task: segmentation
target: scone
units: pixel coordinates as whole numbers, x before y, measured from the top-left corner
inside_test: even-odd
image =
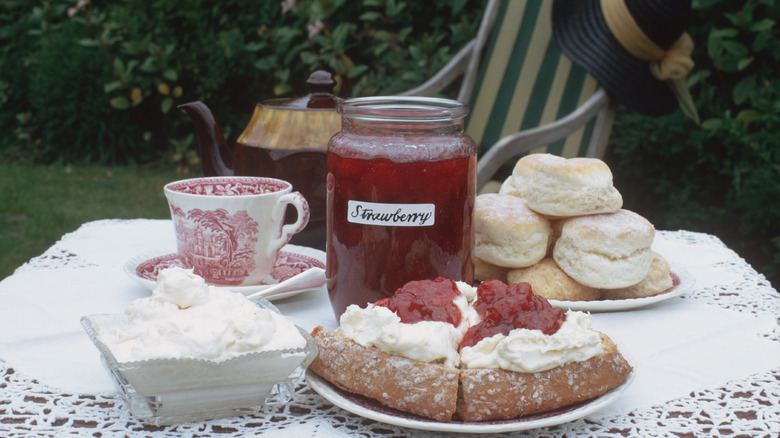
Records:
[[[548,250],[547,257],[552,257],[552,253],[554,246],[561,234],[563,225],[566,219],[567,218],[559,219],[554,219],[550,218],[550,223],[552,232],[548,246]]]
[[[655,230],[653,226],[648,220],[633,212],[622,209],[614,213],[575,217],[566,220],[553,250],[553,258],[561,269],[579,283],[595,288],[608,289],[624,288],[638,283],[647,276],[653,258],[651,247],[654,238]]]
[[[509,269],[492,264],[478,258],[475,258],[474,271],[475,269],[474,277],[476,281],[482,281],[494,279],[506,282]]]
[[[393,296],[362,308],[352,305],[341,318],[339,330],[329,332],[318,328],[312,333],[320,353],[309,369],[344,390],[369,397],[387,406],[439,421],[478,421],[510,418],[551,410],[597,397],[618,386],[630,375],[631,367],[609,338],[590,327],[590,315],[580,312],[564,312],[533,293],[529,284],[508,285],[494,280],[484,282],[477,288],[440,278],[408,283]],[[447,358],[453,341],[457,341],[458,360],[455,365]]]
[[[480,421],[505,419],[547,411],[597,397],[620,385],[629,375],[631,367],[608,336],[591,329],[589,314],[571,311],[564,313],[561,309],[552,307],[547,300],[533,293],[531,286],[526,283],[507,285],[497,281],[486,281],[479,286],[474,304],[481,322],[470,327],[461,344],[460,394],[462,398],[458,405],[458,418],[464,421]]]
[[[565,158],[546,154],[537,158],[527,185],[523,192],[529,208],[541,214],[552,217],[567,217],[615,212],[623,206],[622,196],[614,186],[611,170],[603,161],[593,158]]]
[[[517,161],[510,176],[506,179],[499,190],[498,194],[506,194],[520,197],[524,197],[529,184],[529,180],[532,174],[537,161],[541,158],[552,154],[531,154],[524,156]]]
[[[532,373],[520,373],[497,368],[469,369],[460,371],[461,391],[463,400],[458,410],[458,417],[465,421],[483,421],[518,417],[548,411],[601,396],[622,383],[631,371],[631,366],[619,352],[609,337],[602,335],[604,352],[581,362],[574,362],[542,372]]]
[[[499,194],[509,195],[513,196],[522,197],[522,192],[515,188],[512,175],[508,176],[501,184],[498,191]]]
[[[626,288],[616,289],[606,289],[601,291],[602,299],[611,300],[642,298],[657,295],[666,291],[674,287],[674,280],[671,273],[670,265],[660,254],[653,252],[653,257],[648,275],[637,284]]]
[[[458,390],[459,343],[477,313],[469,306],[469,298],[473,299],[470,286],[442,277],[432,280],[408,282],[391,296],[362,308],[351,304],[341,316],[339,327],[334,333],[316,329],[312,334],[320,353],[310,366],[312,371],[344,390],[374,399],[387,406],[439,421],[449,421],[455,413]]]
[[[507,268],[515,268],[533,265],[543,258],[547,252],[551,229],[549,222],[545,217],[529,209],[524,199],[509,195],[493,194],[483,194],[476,198],[474,211],[475,247],[475,257],[491,264]]]
[[[387,353],[375,347],[365,347],[337,332],[330,332],[318,327],[311,333],[317,344],[319,354],[308,368],[341,389],[374,399],[386,406],[439,421],[450,421],[455,413],[458,393],[458,370],[437,364],[426,363]]]
[[[547,299],[569,301],[588,301],[600,299],[601,293],[598,289],[586,286],[577,282],[563,271],[552,258],[546,258],[538,263],[529,267],[510,270],[507,274],[507,283],[529,283],[533,289],[534,293]]]

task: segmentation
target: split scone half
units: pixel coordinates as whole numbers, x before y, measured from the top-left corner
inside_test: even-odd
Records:
[[[451,421],[456,409],[458,394],[458,369],[437,364],[418,361],[387,353],[375,347],[365,347],[335,331],[326,331],[319,327],[312,332],[318,346],[319,356],[310,367],[311,370],[343,390],[374,399],[386,406],[406,412],[440,421]]]
[[[365,307],[350,306],[340,319],[340,327],[333,332],[317,327],[312,334],[320,351],[309,369],[341,389],[373,399],[388,407],[438,421],[479,421],[509,419],[552,410],[599,397],[624,382],[631,372],[631,367],[608,336],[590,328],[590,315],[580,312],[564,312],[533,293],[528,283],[508,285],[498,280],[485,281],[477,288],[442,277],[438,279],[409,282],[392,296]]]

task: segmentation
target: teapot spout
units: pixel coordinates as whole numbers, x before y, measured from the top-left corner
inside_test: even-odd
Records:
[[[234,174],[233,163],[233,154],[232,150],[228,148],[220,126],[216,121],[210,109],[203,102],[197,101],[179,105],[176,107],[189,116],[195,125],[197,135],[200,146],[200,154],[203,170],[205,176],[231,176]]]

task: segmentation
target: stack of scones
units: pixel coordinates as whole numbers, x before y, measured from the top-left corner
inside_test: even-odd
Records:
[[[483,194],[477,197],[475,206],[476,264],[476,280],[496,279],[509,283],[529,282],[535,293],[548,299],[567,301],[613,300],[648,297],[667,291],[675,285],[667,260],[650,249],[656,232],[654,226],[644,217],[623,208],[622,196],[614,186],[611,170],[602,160],[590,158],[564,158],[549,154],[532,154],[521,158],[497,194]]]

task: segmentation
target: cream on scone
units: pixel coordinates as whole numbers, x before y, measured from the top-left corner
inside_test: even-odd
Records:
[[[532,173],[523,192],[529,208],[541,214],[554,217],[567,217],[615,212],[623,206],[622,196],[614,186],[611,171],[606,163],[596,158],[572,158],[568,159],[552,155],[542,155],[536,159]]]
[[[547,299],[570,301],[589,301],[599,299],[601,294],[598,289],[578,283],[563,271],[552,258],[546,258],[536,264],[529,267],[510,270],[507,274],[507,283],[529,283],[533,289],[534,293]]]
[[[655,232],[653,225],[645,218],[628,210],[622,209],[614,213],[575,217],[566,220],[553,250],[553,258],[563,271],[578,282],[587,286],[604,289],[615,289],[627,287],[638,283],[647,276],[653,258],[651,247]]]
[[[530,266],[541,260],[546,254],[551,232],[550,223],[545,217],[529,209],[524,199],[510,195],[492,194],[484,194],[477,197],[474,210],[475,214],[474,226],[475,230],[475,256],[483,261],[500,267],[515,268]]]
[[[664,292],[670,289],[675,285],[671,273],[670,265],[660,254],[653,252],[653,258],[648,275],[638,283],[626,288],[602,290],[602,299],[612,300],[642,298],[656,295]]]

